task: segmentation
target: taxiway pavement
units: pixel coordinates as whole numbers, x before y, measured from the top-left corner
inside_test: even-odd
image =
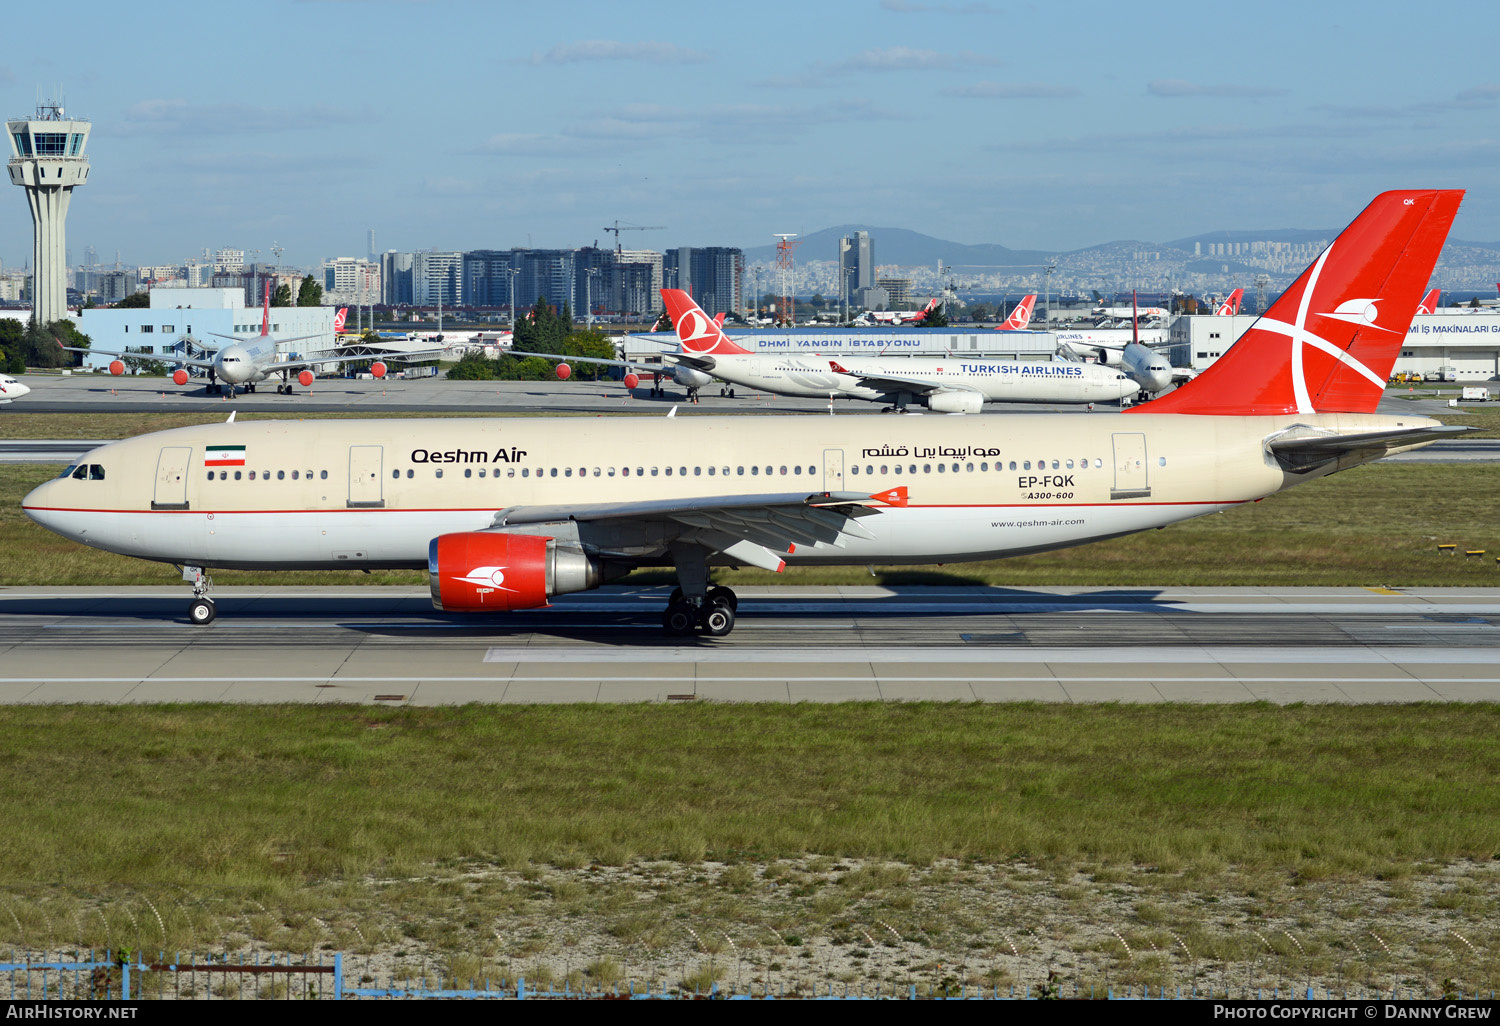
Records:
[[[1108,702],[1334,702],[1494,701],[1500,698],[1500,589],[1156,588],[1115,589],[930,587],[744,588],[736,631],[724,640],[670,638],[657,623],[667,589],[614,587],[559,599],[552,608],[483,619],[434,611],[424,588],[228,588],[217,591],[219,618],[206,628],[186,623],[187,589],[169,588],[7,588],[0,592],[0,703],[317,702],[435,705],[469,703],[890,700]]]

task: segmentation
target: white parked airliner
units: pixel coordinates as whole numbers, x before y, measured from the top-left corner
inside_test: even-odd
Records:
[[[31,390],[28,386],[8,375],[0,374],[0,403],[8,403],[29,394]]]
[[[311,335],[279,340],[272,336],[270,324],[270,281],[266,284],[261,333],[250,341],[235,340],[213,352],[211,358],[196,358],[166,354],[121,353],[93,348],[61,347],[69,351],[116,357],[108,366],[110,374],[118,376],[126,372],[125,360],[148,360],[181,364],[172,374],[172,381],[179,386],[187,384],[190,378],[187,366],[206,369],[208,378],[207,394],[221,394],[226,383],[232,399],[237,386],[243,386],[246,392],[254,392],[257,383],[280,376],[277,394],[293,394],[292,379],[309,388],[315,379],[312,366],[368,361],[370,355],[319,355],[314,360],[301,357],[282,359],[277,352],[277,346],[315,337]],[[440,349],[402,354],[403,359],[428,359],[442,354],[444,350]],[[383,378],[389,370],[385,362],[377,360],[369,368],[374,377]],[[341,326],[344,310],[336,316],[336,326]]]
[[[674,566],[681,586],[662,615],[669,632],[726,635],[733,627],[737,603],[731,590],[709,587],[709,567],[947,563],[1039,552],[1156,528],[1239,505],[1463,430],[1421,416],[1374,413],[1415,309],[1461,201],[1461,191],[1400,190],[1378,196],[1221,359],[1188,384],[1124,415],[1062,414],[924,418],[779,416],[259,421],[178,428],[103,445],[24,498],[26,515],[61,536],[104,550],[179,565],[194,587],[190,621],[214,620],[206,569],[427,568],[433,602],[444,610],[497,613],[545,606],[552,596],[590,589],[639,567]]]
[[[1139,386],[1118,369],[1060,360],[1038,361],[989,360],[972,357],[833,357],[805,354],[752,352],[739,346],[681,289],[660,290],[675,327],[681,348],[663,357],[675,365],[672,374],[694,391],[716,377],[736,386],[792,397],[828,399],[853,399],[885,403],[888,409],[903,410],[911,403],[942,413],[976,413],[986,402],[1014,402],[1084,404],[1116,401],[1139,391]],[[579,358],[584,361],[625,367],[634,372],[651,369],[640,363]],[[627,376],[627,387],[636,387]],[[533,354],[569,359],[552,354]]]

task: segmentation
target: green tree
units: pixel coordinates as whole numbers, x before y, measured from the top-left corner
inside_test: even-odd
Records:
[[[666,310],[663,310],[657,320],[652,330],[654,332],[670,332],[675,330],[674,324],[670,315]]]
[[[65,351],[62,346],[88,348],[92,342],[89,336],[79,333],[70,319],[62,319],[40,327],[34,323],[26,329],[23,342],[23,351],[25,366],[48,368],[75,366],[81,361],[75,358],[76,354]]]
[[[298,293],[296,305],[300,307],[314,307],[322,305],[323,288],[310,273],[301,282]]]
[[[293,301],[290,285],[286,283],[282,283],[276,287],[272,295],[270,303],[271,307],[292,307]]]
[[[494,380],[499,377],[496,361],[486,358],[481,350],[472,350],[465,353],[456,364],[448,369],[446,377],[451,380]]]
[[[946,310],[946,304],[940,302],[919,324],[923,327],[949,327],[950,324]]]
[[[602,332],[594,330],[574,332],[568,336],[560,352],[566,355],[596,359],[614,360],[618,358],[613,345]],[[587,375],[591,380],[596,380],[602,375],[608,373],[608,369],[602,365],[591,363],[585,363],[575,368],[575,373],[580,376]]]
[[[128,295],[114,304],[114,308],[118,309],[141,308],[150,308],[149,291],[140,291]]]
[[[0,362],[7,373],[14,374],[25,373],[25,339],[26,329],[20,321],[10,318],[0,319]]]

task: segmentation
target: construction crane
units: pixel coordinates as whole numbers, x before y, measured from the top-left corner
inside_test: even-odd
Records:
[[[614,233],[616,237],[616,253],[617,257],[621,254],[622,250],[620,233],[624,231],[645,230],[666,230],[667,226],[643,226],[620,222],[617,218],[613,227],[607,226],[602,229],[606,232]]]

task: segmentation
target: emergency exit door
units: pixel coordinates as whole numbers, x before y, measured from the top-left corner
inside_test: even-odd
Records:
[[[842,449],[824,449],[824,458],[823,491],[844,491],[844,458]]]
[[[1148,476],[1146,439],[1143,433],[1114,433],[1113,437],[1114,480],[1111,492],[1111,499],[1118,499],[1148,497],[1151,493]]]
[[[349,497],[347,503],[348,508],[379,508],[384,506],[382,487],[382,468],[383,446],[351,446],[349,457]]]

